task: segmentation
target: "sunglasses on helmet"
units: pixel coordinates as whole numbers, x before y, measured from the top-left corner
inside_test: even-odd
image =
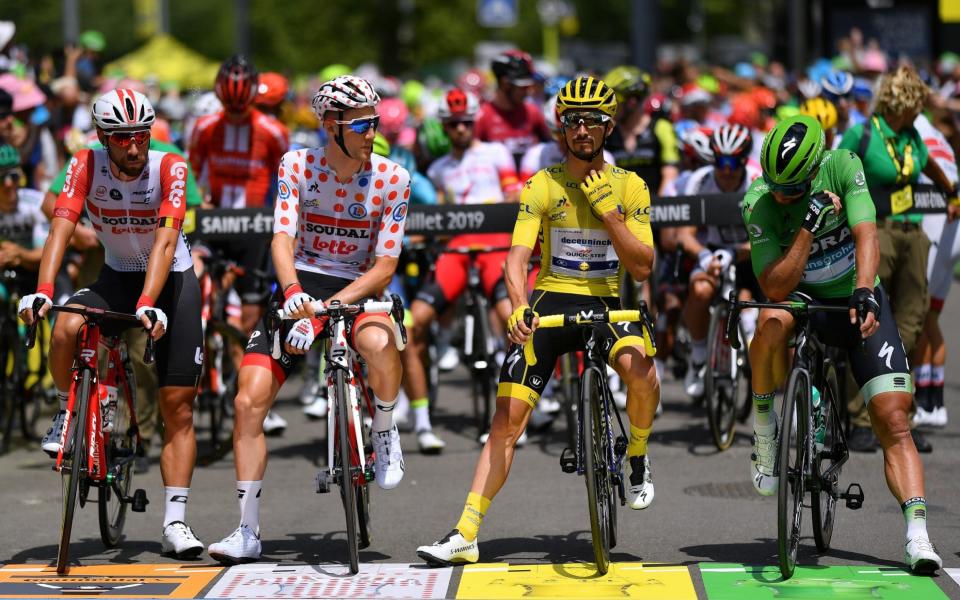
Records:
[[[607,114],[592,112],[569,112],[561,115],[560,120],[563,127],[574,129],[578,128],[582,125],[589,129],[602,127],[612,119]]]
[[[124,148],[128,147],[132,143],[136,143],[139,147],[150,140],[150,130],[140,130],[138,131],[116,131],[106,134],[110,141],[119,147]]]
[[[344,121],[344,120],[329,119],[331,122],[340,125],[346,125],[355,133],[362,135],[366,134],[371,128],[376,131],[379,125],[380,119],[380,115],[369,117],[362,117]]]
[[[779,184],[772,181],[764,172],[763,177],[765,182],[771,191],[779,193],[789,197],[802,195],[808,193],[811,187],[812,182],[812,178],[811,178],[804,182],[793,184]]]

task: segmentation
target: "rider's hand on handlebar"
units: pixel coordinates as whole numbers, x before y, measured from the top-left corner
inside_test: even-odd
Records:
[[[314,317],[317,309],[314,304],[318,302],[321,308],[324,303],[315,299],[311,296],[303,291],[299,283],[295,283],[288,286],[284,289],[284,303],[283,308],[286,318],[297,319],[309,319]]]
[[[21,319],[28,325],[32,325],[34,321],[33,306],[36,300],[41,299],[45,302],[39,310],[37,317],[42,318],[46,315],[52,305],[52,300],[47,294],[40,292],[27,295],[21,298],[18,307],[18,313]]]
[[[850,310],[849,311],[851,324],[855,324],[860,323],[860,330],[862,338],[866,339],[875,333],[879,327],[879,312],[880,308],[872,290],[865,288],[857,288],[851,297],[849,303]]]
[[[508,339],[513,343],[520,344],[524,344],[539,324],[539,319],[536,312],[533,313],[533,321],[529,327],[524,320],[525,313],[530,307],[525,304],[515,309],[508,319]]]
[[[164,312],[160,309],[148,304],[140,304],[137,308],[135,315],[140,319],[146,329],[150,331],[152,339],[157,340],[165,334],[168,324],[168,319]],[[152,310],[154,319],[151,323],[150,315],[146,314]]]

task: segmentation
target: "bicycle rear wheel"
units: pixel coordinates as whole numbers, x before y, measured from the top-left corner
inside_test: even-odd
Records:
[[[349,405],[347,385],[343,371],[338,369],[335,375],[337,426],[337,451],[335,455],[335,468],[339,469],[339,483],[342,503],[344,508],[346,523],[347,542],[350,571],[354,574],[359,572],[358,507],[356,492],[353,481],[349,421],[348,415]]]
[[[810,404],[810,381],[806,371],[795,369],[791,373],[784,397],[780,427],[777,469],[779,473],[778,500],[778,549],[780,570],[783,577],[788,580],[794,573],[801,534],[803,502],[805,491],[805,478],[809,468],[808,448],[810,431],[808,408]]]
[[[737,418],[737,402],[740,382],[736,351],[730,346],[725,336],[726,325],[730,310],[724,301],[715,305],[710,319],[708,333],[708,358],[704,378],[704,393],[709,425],[714,443],[720,452],[729,448],[733,441]]]
[[[134,472],[132,468],[136,452],[136,435],[131,425],[130,405],[136,406],[135,397],[127,404],[127,398],[118,397],[112,433],[105,434],[106,461],[108,473],[113,475],[116,485],[112,485],[109,481],[101,481],[98,490],[98,512],[101,540],[108,549],[114,547],[120,542],[127,513],[128,503],[123,500],[129,497]],[[131,381],[131,392],[135,396],[136,392],[135,383]],[[118,390],[118,394],[124,394],[124,389],[121,385]]]
[[[610,520],[611,498],[611,490],[607,460],[607,438],[600,403],[602,399],[602,380],[594,368],[585,370],[583,381],[584,399],[582,416],[584,427],[583,443],[584,473],[587,490],[594,556],[598,573],[607,574],[610,562],[610,541],[611,525]]]
[[[812,462],[812,474],[820,484],[811,491],[811,500],[814,538],[818,551],[824,552],[829,549],[833,531],[840,472],[839,466],[828,478],[823,478],[822,474],[844,459],[846,454],[842,431],[843,424],[838,410],[840,399],[837,374],[833,364],[828,362],[824,374],[825,389],[821,391],[821,409],[825,415],[823,448],[816,453]]]
[[[72,436],[68,434],[66,451],[69,451],[69,466],[64,464],[61,471],[63,504],[62,508],[60,537],[56,569],[58,574],[64,574],[68,567],[70,539],[80,481],[85,475],[83,468],[87,460],[86,436],[88,407],[90,399],[91,373],[84,369],[79,386],[76,387],[75,408],[76,413],[71,420]]]

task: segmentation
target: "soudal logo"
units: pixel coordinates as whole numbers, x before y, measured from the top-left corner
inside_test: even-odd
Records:
[[[310,223],[306,223],[306,231],[313,233],[344,238],[369,239],[371,233],[366,229],[354,229],[342,227],[335,227],[323,225],[317,225]]]
[[[351,244],[342,240],[323,240],[319,238],[314,238],[312,245],[313,249],[335,255],[349,255],[357,251],[359,247],[357,244]]]
[[[111,217],[103,216],[101,219],[103,224],[114,226],[123,226],[127,225],[142,226],[152,225],[156,223],[156,218],[126,217]]]

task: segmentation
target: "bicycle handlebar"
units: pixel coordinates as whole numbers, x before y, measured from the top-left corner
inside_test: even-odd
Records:
[[[407,333],[403,323],[404,319],[404,309],[402,301],[398,295],[391,294],[391,301],[381,301],[369,300],[359,304],[342,304],[336,300],[327,305],[323,305],[319,310],[315,311],[315,318],[320,318],[326,316],[340,316],[344,314],[377,313],[389,313],[393,319],[396,336],[396,343],[398,350],[403,351],[408,341]],[[279,320],[298,320],[292,317],[288,317],[283,309],[278,309],[275,314]],[[274,332],[280,328],[268,326],[268,330],[272,328]]]
[[[781,303],[745,301],[738,300],[735,291],[731,291],[728,301],[730,312],[726,325],[726,335],[729,345],[736,350],[740,349],[741,345],[738,333],[738,328],[740,312],[745,308],[763,308],[783,310],[790,312],[795,315],[808,315],[814,312],[838,312],[847,313],[850,307],[807,303],[803,301],[789,301]]]
[[[48,312],[57,312],[77,314],[83,316],[88,323],[91,319],[97,322],[105,320],[110,321],[121,321],[142,324],[142,320],[135,315],[90,307],[78,307],[62,305],[53,305]],[[31,349],[35,346],[37,329],[41,319],[36,317],[37,313],[44,304],[44,300],[39,298],[34,302],[33,309],[35,317],[33,323],[28,326],[25,343],[26,348]],[[155,341],[149,331],[147,331],[148,336],[143,358],[144,364],[153,364],[155,357]],[[146,311],[152,325],[156,323],[156,314],[152,311]]]
[[[646,355],[651,358],[656,355],[657,350],[654,335],[654,326],[645,303],[641,301],[639,309],[633,310],[628,309],[597,311],[586,311],[538,316],[538,328],[554,328],[572,326],[578,326],[603,323],[636,322],[641,324],[643,343]],[[533,349],[533,334],[524,343],[524,354],[527,364],[533,366],[538,362]],[[524,321],[528,327],[532,326],[534,313],[529,307],[524,314]]]

